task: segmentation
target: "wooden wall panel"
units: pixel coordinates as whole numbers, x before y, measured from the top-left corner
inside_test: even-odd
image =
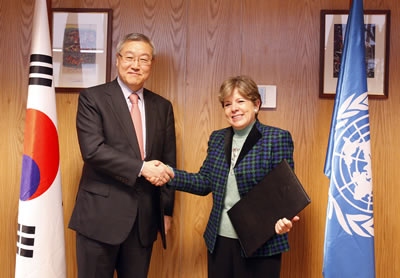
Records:
[[[18,203],[20,189],[20,180],[22,164],[23,143],[25,122],[25,112],[22,108],[26,106],[27,86],[29,69],[28,68],[29,53],[30,49],[28,44],[22,42],[30,41],[31,24],[32,18],[30,11],[33,7],[32,3],[19,1],[15,2],[3,1],[0,4],[0,31],[2,35],[0,42],[0,47],[2,55],[0,62],[0,111],[2,111],[2,116],[0,120],[0,151],[1,155],[0,168],[0,245],[3,252],[2,259],[0,261],[1,277],[13,277],[14,273],[17,233],[17,225]]]
[[[208,137],[212,131],[227,126],[217,95],[220,84],[230,75],[249,74],[258,84],[277,85],[277,109],[261,110],[259,118],[262,122],[290,130],[295,144],[295,166],[296,172],[312,199],[312,203],[301,215],[301,220],[290,234],[291,251],[283,255],[282,278],[322,277],[322,262],[327,196],[329,181],[323,174],[323,169],[334,100],[318,98],[319,70],[319,13],[321,9],[345,9],[350,5],[348,0],[255,1],[247,0],[174,0],[166,1],[146,0],[142,1],[118,0],[51,0],[53,8],[113,8],[113,29],[112,42],[114,50],[119,38],[130,32],[142,32],[153,38],[158,52],[153,73],[146,86],[172,101],[176,119],[178,155],[178,167],[196,173],[206,155]],[[1,277],[14,277],[17,213],[22,158],[30,47],[33,0],[16,0],[12,1],[0,1],[0,33],[4,35],[0,45],[3,55],[0,61],[0,106],[3,116],[0,120],[0,151],[2,158],[0,165],[0,238],[3,255],[0,261]],[[395,219],[400,208],[400,193],[397,189],[400,177],[396,161],[400,156],[399,131],[400,108],[400,82],[397,77],[400,73],[399,33],[400,19],[400,3],[396,0],[364,0],[364,9],[390,9],[392,13],[391,38],[389,100],[370,100],[370,111],[375,219],[376,277],[395,278],[400,271],[400,225]],[[173,227],[168,237],[169,250],[163,251],[158,240],[154,247],[149,277],[194,278],[206,278],[206,248],[202,237],[211,207],[211,198],[194,196],[186,193],[177,193]],[[60,147],[65,227],[69,220],[73,208],[82,165],[75,127],[78,93],[57,93],[57,110]],[[68,278],[76,277],[75,233],[65,228],[67,267]],[[112,62],[112,77],[116,76],[114,52]]]
[[[68,277],[77,277],[76,273],[75,252],[75,233],[68,229],[67,229],[69,221],[75,201],[81,170],[83,165],[79,149],[75,124],[78,100],[78,94],[74,93],[57,93],[56,103],[57,107],[58,133],[59,137],[60,155],[61,177],[63,198],[64,216],[65,237],[66,245],[67,271]]]
[[[241,52],[240,45],[241,35],[240,31],[241,5],[240,1],[206,0],[208,1],[190,1],[188,9],[188,19],[186,88],[184,112],[184,169],[190,172],[197,172],[202,164],[206,153],[208,139],[212,131],[226,125],[223,116],[223,112],[217,98],[218,89],[222,82],[229,76],[238,74],[240,70],[240,56]],[[212,202],[211,196],[201,197],[185,193],[182,208],[182,225],[181,234],[183,243],[181,271],[180,277],[189,277],[198,278],[207,276],[207,256],[203,235],[208,219]]]
[[[372,8],[391,9],[390,63],[389,64],[389,100],[369,101],[370,113],[370,117],[372,150],[372,166],[374,189],[374,212],[375,234],[375,250],[377,277],[397,277],[400,272],[400,244],[399,240],[400,230],[400,225],[393,220],[397,217],[400,210],[400,193],[399,189],[400,173],[398,163],[400,156],[400,130],[400,80],[398,77],[400,73],[400,53],[398,49],[400,43],[400,39],[397,35],[400,31],[400,5],[399,1],[381,1],[381,3],[375,3],[371,1]]]

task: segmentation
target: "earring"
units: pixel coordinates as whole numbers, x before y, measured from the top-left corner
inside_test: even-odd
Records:
[[[254,112],[257,113],[259,111],[256,109],[254,109]]]

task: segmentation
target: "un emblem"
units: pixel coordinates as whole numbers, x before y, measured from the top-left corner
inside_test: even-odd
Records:
[[[370,136],[367,93],[357,97],[353,95],[343,102],[339,109],[337,119],[335,144],[332,159],[332,173],[331,178],[335,188],[330,199],[331,203],[330,206],[332,210],[335,210],[338,220],[343,229],[349,234],[355,233],[364,237],[370,237],[374,235],[373,222],[373,202],[371,169]],[[333,197],[340,195],[342,198]]]

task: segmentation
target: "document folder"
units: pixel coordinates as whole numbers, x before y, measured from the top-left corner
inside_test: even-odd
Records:
[[[227,212],[238,235],[239,240],[246,257],[250,256],[273,236],[275,235],[275,225],[278,220],[285,217],[290,220],[308,205],[311,201],[295,174],[286,160],[284,160],[279,164],[270,172],[250,191]]]

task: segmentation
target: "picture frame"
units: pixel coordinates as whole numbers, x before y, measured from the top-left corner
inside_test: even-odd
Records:
[[[366,62],[367,72],[368,94],[369,98],[384,99],[388,97],[389,59],[390,18],[390,10],[364,10],[364,22],[366,30]],[[340,66],[341,53],[344,43],[343,39],[349,11],[347,10],[321,10],[320,65],[320,89],[319,96],[322,98],[335,98],[337,82]]]
[[[54,85],[56,92],[78,92],[83,89],[110,81],[111,69],[112,13],[112,9],[98,9],[52,8],[52,39],[53,61],[53,69]]]

